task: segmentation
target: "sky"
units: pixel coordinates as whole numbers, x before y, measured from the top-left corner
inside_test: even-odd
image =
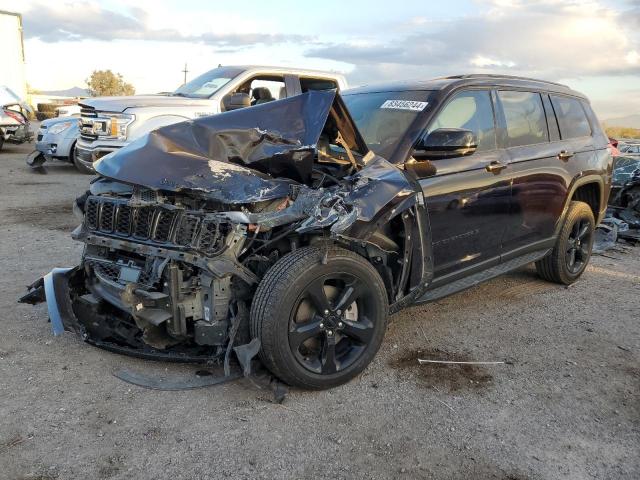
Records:
[[[640,114],[640,0],[541,0],[537,1],[507,0],[390,1],[326,0],[322,2],[249,0],[239,2],[206,0],[0,0],[0,9],[23,13],[27,79],[32,89],[53,90],[82,86],[93,70],[106,69],[121,73],[141,94],[175,90],[182,82],[185,62],[191,78],[218,65],[252,64],[302,67],[342,72],[351,85],[426,78],[465,73],[498,73],[529,76],[564,83],[588,95],[601,119]]]

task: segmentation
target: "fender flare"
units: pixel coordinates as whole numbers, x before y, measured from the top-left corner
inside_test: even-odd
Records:
[[[600,206],[596,221],[598,223],[606,211],[607,208],[605,190],[605,184],[601,175],[595,174],[589,174],[587,175],[574,177],[569,187],[567,196],[566,196],[562,212],[554,231],[554,237],[556,237],[563,225],[573,197],[578,188],[588,184],[598,184]]]

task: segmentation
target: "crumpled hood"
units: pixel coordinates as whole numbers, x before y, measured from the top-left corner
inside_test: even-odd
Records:
[[[8,107],[18,105],[30,112],[32,112],[32,109],[25,101],[21,100],[19,96],[9,88],[5,86],[0,86],[0,108],[4,107]]]
[[[117,151],[104,157],[94,165],[96,173],[120,182],[148,187],[154,189],[174,191],[191,190],[205,192],[210,198],[227,203],[245,203],[287,196],[291,183],[304,182],[310,177],[317,143],[335,101],[341,102],[334,91],[311,91],[296,97],[171,125],[155,130]],[[356,129],[352,126],[359,142],[363,144]]]
[[[0,86],[0,107],[4,107],[4,106],[20,104],[21,100],[11,89],[5,86]]]
[[[94,108],[99,111],[112,112],[123,112],[128,109],[132,108],[149,107],[161,107],[168,108],[175,107],[196,106],[211,107],[211,100],[207,99],[198,99],[164,95],[136,95],[132,96],[124,96],[102,97],[92,98],[83,100],[80,105]]]

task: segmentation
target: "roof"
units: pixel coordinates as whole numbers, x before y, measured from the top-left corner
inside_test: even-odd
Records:
[[[562,84],[537,79],[504,75],[472,74],[468,75],[456,75],[420,81],[405,81],[380,84],[366,85],[350,89],[342,93],[345,95],[352,94],[382,92],[418,90],[436,90],[453,89],[471,86],[508,87],[533,89],[566,94],[586,98],[583,94],[577,92]]]
[[[323,76],[344,78],[343,74],[336,72],[291,67],[281,66],[255,65],[221,65],[224,67],[229,67],[247,70],[263,70],[280,73],[291,73]]]

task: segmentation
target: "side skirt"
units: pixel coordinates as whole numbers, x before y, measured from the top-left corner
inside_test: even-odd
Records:
[[[472,287],[493,278],[543,258],[549,253],[551,249],[543,249],[534,251],[517,257],[497,265],[444,285],[427,291],[414,303],[419,304],[434,301]]]

